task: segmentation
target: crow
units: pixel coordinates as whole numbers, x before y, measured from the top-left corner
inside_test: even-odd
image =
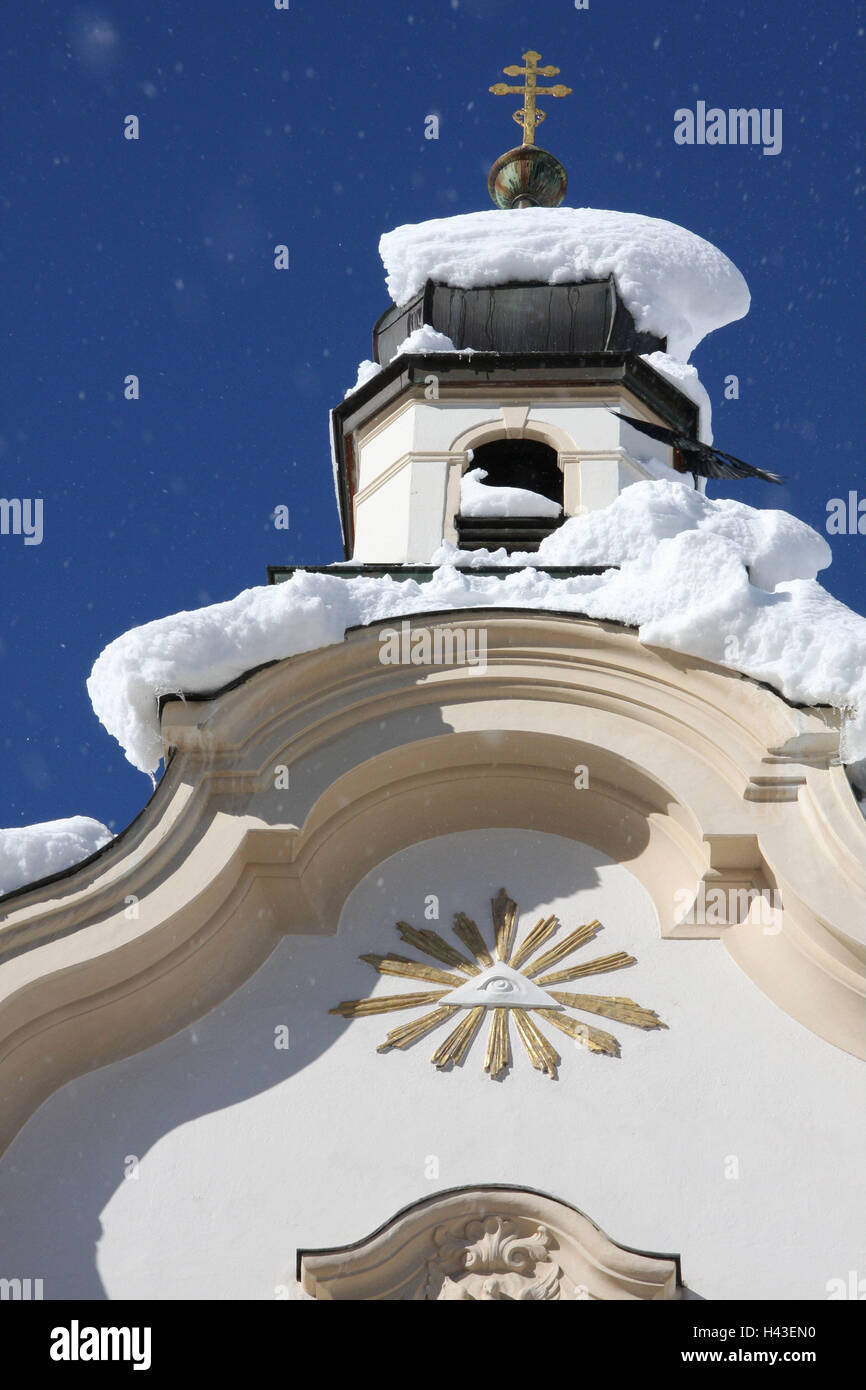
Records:
[[[747,477],[755,477],[781,485],[785,480],[782,476],[753,466],[733,456],[723,453],[684,434],[643,420],[613,411],[615,415],[643,433],[670,446],[673,450],[673,468],[678,472],[711,478],[740,479]]]

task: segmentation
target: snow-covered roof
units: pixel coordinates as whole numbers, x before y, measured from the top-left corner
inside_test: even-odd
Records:
[[[87,684],[94,710],[134,765],[150,773],[163,756],[157,705],[160,695],[216,689],[260,664],[341,642],[345,629],[415,612],[505,607],[578,613],[635,626],[642,642],[704,658],[770,684],[794,702],[834,706],[846,712],[842,756],[852,761],[866,756],[866,621],[830,595],[814,578],[832,559],[825,538],[784,511],[759,510],[729,499],[711,500],[681,483],[654,481],[629,485],[609,507],[567,521],[532,554],[462,553],[444,545],[430,560],[439,565],[429,582],[297,572],[285,583],[248,589],[232,600],[150,622],[118,637],[99,655]],[[601,574],[554,579],[542,566],[620,565]],[[476,565],[492,561],[514,567],[505,578],[473,572]]]
[[[90,856],[113,838],[110,830],[99,821],[85,816],[73,817],[19,827],[0,829],[0,894],[8,893],[23,885],[60,872]]]
[[[636,214],[585,208],[542,208],[491,210],[401,226],[383,235],[378,246],[386,270],[388,291],[396,304],[403,305],[422,289],[427,279],[457,287],[470,288],[515,282],[572,283],[605,278],[612,273],[621,297],[633,316],[637,329],[667,338],[667,353],[685,363],[705,335],[747,314],[751,296],[742,274],[724,254],[705,239],[669,221]]]

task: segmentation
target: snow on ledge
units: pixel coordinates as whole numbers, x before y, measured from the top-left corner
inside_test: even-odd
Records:
[[[451,338],[435,329],[431,325],[424,323],[414,330],[399,344],[396,353],[392,356],[391,361],[404,354],[421,354],[435,352],[446,352],[451,353],[457,350]]]
[[[390,361],[392,362],[404,354],[425,354],[441,352],[452,353],[458,351],[450,337],[436,330],[427,324],[422,324],[406,337],[398,346]],[[344,393],[344,400],[371,380],[383,370],[382,366],[369,359],[365,359],[359,364],[355,384]],[[462,355],[471,355],[474,350],[470,348],[462,349]]]
[[[768,683],[790,699],[808,705],[830,705],[846,712],[842,752],[845,761],[866,757],[866,621],[826,592],[813,577],[831,561],[829,545],[818,533],[786,512],[758,510],[729,499],[710,500],[683,484],[655,481],[632,484],[607,508],[567,521],[532,556],[463,554],[445,545],[431,558],[439,566],[428,583],[298,572],[286,583],[248,589],[230,601],[153,621],[117,637],[98,657],[87,684],[95,712],[135,766],[151,773],[163,755],[158,716],[159,696],[217,689],[258,665],[340,642],[347,628],[426,611],[505,607],[570,612],[634,626],[643,642],[691,654]],[[543,572],[543,565],[621,565],[600,574],[555,579]],[[511,564],[514,572],[504,577],[477,574],[473,566],[492,559]]]
[[[344,400],[371,380],[383,370],[379,364],[370,359],[364,359],[359,363],[355,383],[344,392]]]
[[[743,275],[723,253],[701,237],[667,220],[613,211],[559,207],[484,211],[401,226],[381,236],[379,248],[391,297],[397,305],[405,305],[429,279],[455,287],[470,288],[515,282],[568,283],[604,279],[612,273],[621,297],[633,315],[637,329],[667,338],[667,353],[684,363],[705,335],[747,314],[751,298]]]
[[[713,441],[711,400],[694,366],[681,362],[664,352],[658,351],[650,354],[642,354],[642,360],[675,386],[681,392],[699,407],[698,437],[701,442],[711,445]]]
[[[461,492],[460,513],[466,517],[559,517],[562,511],[561,504],[543,495],[527,489],[514,487],[485,485],[483,481],[488,475],[486,469],[474,468],[461,477]]]
[[[114,838],[109,829],[99,821],[85,816],[74,817],[19,827],[0,829],[0,894],[4,894],[48,876],[62,871],[87,858]]]

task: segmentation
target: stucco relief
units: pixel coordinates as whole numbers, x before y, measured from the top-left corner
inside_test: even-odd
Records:
[[[561,1057],[530,1013],[594,1052],[619,1055],[619,1043],[613,1035],[565,1013],[566,1008],[598,1015],[643,1029],[667,1028],[657,1014],[622,996],[571,993],[544,988],[626,968],[636,963],[635,958],[622,950],[588,960],[571,960],[602,928],[595,918],[562,937],[556,915],[541,918],[518,944],[518,905],[503,888],[490,901],[494,932],[493,956],[477,924],[460,911],[454,915],[454,932],[469,952],[467,957],[433,929],[419,930],[402,921],[395,924],[401,939],[441,964],[433,965],[400,955],[365,954],[360,957],[383,975],[437,984],[446,988],[344,1001],[329,1012],[351,1019],[400,1010],[436,1007],[390,1031],[378,1051],[406,1048],[459,1015],[459,1021],[430,1058],[440,1071],[461,1064],[488,1014],[490,1021],[483,1069],[494,1079],[508,1071],[512,1060],[508,1015],[535,1069],[556,1080]],[[557,935],[556,944],[539,956],[538,950]],[[565,967],[551,972],[550,967],[565,962]]]
[[[404,1211],[371,1236],[353,1245],[325,1251],[300,1251],[297,1270],[303,1289],[314,1298],[328,1300],[395,1301],[535,1301],[670,1300],[684,1297],[677,1256],[639,1253],[616,1244],[588,1218],[574,1208],[538,1192],[520,1188],[478,1187],[443,1193]]]
[[[551,1301],[578,1296],[564,1290],[565,1279],[561,1267],[549,1256],[554,1237],[542,1224],[529,1234],[520,1234],[515,1222],[491,1215],[483,1220],[471,1220],[463,1229],[442,1227],[433,1235],[441,1254],[427,1262],[423,1280],[413,1296],[416,1301]],[[588,1296],[581,1286],[581,1296]]]

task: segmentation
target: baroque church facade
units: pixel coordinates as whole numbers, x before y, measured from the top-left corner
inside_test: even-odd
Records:
[[[452,607],[350,629],[343,641],[256,668],[226,688],[163,699],[160,718],[166,773],[134,824],[87,862],[0,901],[1,1274],[43,1280],[44,1298],[179,1299],[821,1299],[858,1264],[848,1217],[859,1189],[852,1102],[863,1054],[861,934],[866,828],[839,760],[839,714],[827,707],[797,707],[765,685],[695,657],[645,644],[625,625],[548,609]],[[694,435],[698,406],[643,358],[665,345],[637,328],[612,276],[584,284],[457,287],[429,281],[408,304],[388,310],[373,330],[378,369],[333,410],[332,438],[346,559],[329,571],[343,577],[430,576],[437,547],[531,553],[559,523],[552,515],[464,515],[460,482],[472,467],[553,501],[562,519],[598,511],[651,473],[634,429],[614,411]],[[525,144],[496,176],[513,206],[543,205],[557,174]],[[449,337],[454,351],[398,350],[424,328]],[[506,567],[491,559],[472,572],[494,578]],[[656,442],[649,452],[664,467],[672,451]]]

